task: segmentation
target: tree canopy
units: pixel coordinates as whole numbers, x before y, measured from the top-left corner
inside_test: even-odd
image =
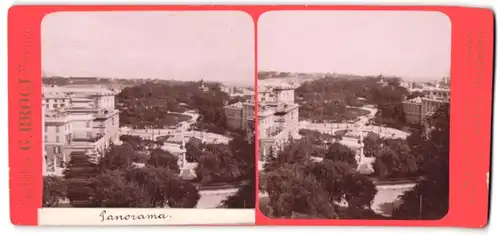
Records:
[[[449,203],[449,154],[450,116],[449,105],[444,105],[437,109],[428,121],[432,129],[426,139],[422,139],[423,143],[421,144],[422,148],[419,152],[422,156],[423,161],[424,177],[420,181],[413,189],[406,192],[400,197],[403,203],[395,210],[394,217],[400,219],[426,219],[433,220],[442,218],[448,213]]]
[[[243,132],[235,135],[228,145],[222,144],[204,144],[197,161],[198,165],[196,169],[196,173],[199,180],[204,184],[222,182],[235,182],[249,179],[254,175],[255,165],[255,145],[250,140],[249,142]]]
[[[354,118],[367,114],[362,111],[356,111],[346,106],[358,106],[366,104],[374,104],[379,110],[373,121],[379,124],[386,125],[399,128],[405,125],[403,107],[402,103],[409,94],[408,90],[400,85],[400,78],[394,77],[385,77],[381,75],[375,77],[370,76],[353,79],[346,76],[340,76],[334,77],[328,76],[324,78],[305,82],[295,91],[296,97],[301,106],[301,110],[300,114],[302,118],[313,119],[317,117],[321,120],[329,120],[337,122],[356,119]],[[385,80],[386,84],[379,82]]]
[[[401,139],[389,139],[382,141],[384,142],[382,146],[377,148],[375,155],[374,153],[375,159],[374,166],[375,174],[380,178],[400,178],[416,176],[417,171],[418,173],[419,160],[412,152],[406,141]]]
[[[335,162],[342,162],[351,165],[355,168],[357,167],[357,162],[355,158],[355,152],[346,146],[341,144],[337,142],[334,142],[329,146],[328,151],[325,156],[324,158]]]
[[[67,192],[67,185],[65,181],[62,177],[52,176],[44,176],[43,179],[42,205],[44,207],[49,207],[58,205],[61,201],[61,200],[65,199]]]
[[[137,166],[133,161],[137,154],[129,144],[125,143],[119,146],[112,146],[98,162],[92,161],[93,158],[89,157],[87,153],[73,153],[65,173],[65,178],[67,182],[67,196],[72,206],[77,207],[183,207],[190,208],[195,207],[200,196],[197,189],[192,183],[182,180],[179,176],[179,168],[177,164],[177,157],[160,149],[152,150],[144,167]]]
[[[311,159],[311,150],[306,140],[300,140],[292,143],[278,153],[278,157],[272,159],[267,162],[259,178],[260,189],[268,194],[269,203],[261,208],[269,217],[282,217],[289,218],[293,217],[294,213],[307,214],[309,218],[341,218],[351,216],[352,212],[346,212],[342,203],[347,203],[349,210],[360,211],[368,210],[376,192],[375,186],[369,178],[356,172],[355,165],[350,160],[355,158],[353,153],[344,149],[345,146],[334,146],[324,159],[318,162]]]
[[[220,90],[217,83],[205,83],[211,92],[206,92],[200,88],[202,82],[184,82],[182,83],[147,83],[125,88],[117,95],[117,108],[121,111],[120,116],[120,125],[141,128],[149,127],[154,128],[162,128],[175,125],[181,121],[188,121],[190,117],[179,113],[189,110],[196,110],[200,115],[197,121],[197,127],[208,131],[222,134],[226,131],[225,124],[224,106],[229,100],[229,96]]]

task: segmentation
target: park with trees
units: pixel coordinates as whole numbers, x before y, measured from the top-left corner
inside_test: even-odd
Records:
[[[355,170],[357,166],[354,152],[339,142],[345,133],[337,132],[333,136],[315,131],[303,129],[299,133],[304,137],[299,140],[293,140],[289,146],[276,154],[277,158],[269,159],[259,177],[259,190],[266,193],[259,206],[266,216],[277,218],[305,217],[310,218],[403,219],[439,219],[446,215],[448,208],[449,171],[448,166],[449,156],[449,105],[443,105],[429,118],[427,127],[410,125],[405,122],[403,108],[403,100],[425,96],[425,92],[410,92],[400,85],[401,79],[394,77],[362,77],[355,79],[329,76],[305,82],[295,91],[296,99],[301,105],[301,119],[333,122],[333,117],[339,117],[344,122],[353,119],[357,116],[347,117],[347,107],[357,107],[369,104],[374,105],[378,111],[370,122],[372,124],[406,130],[412,133],[405,139],[382,138],[377,133],[370,133],[363,140],[365,156],[373,158],[373,173],[366,175],[359,174]],[[377,192],[376,185],[382,183],[400,182],[401,181],[415,182],[416,186],[399,196],[390,217],[386,217],[376,214],[370,207]]]
[[[197,163],[196,172],[196,178],[192,180],[185,180],[179,176],[180,171],[177,156],[161,149],[159,143],[133,136],[121,136],[122,144],[111,146],[101,157],[99,153],[85,152],[73,152],[67,165],[63,176],[44,176],[43,201],[43,206],[48,207],[60,206],[83,207],[140,207],[144,208],[159,207],[182,208],[194,208],[200,198],[199,190],[206,186],[216,185],[235,184],[239,185],[239,189],[236,194],[225,199],[220,206],[230,208],[255,208],[255,193],[248,194],[255,190],[254,144],[247,139],[243,134],[234,135],[228,145],[216,144],[204,144],[191,139],[186,146],[188,155],[197,157],[190,160]]]
[[[357,108],[367,104],[372,104],[379,110],[372,121],[374,124],[386,126],[400,129],[409,125],[404,121],[403,101],[409,98],[421,97],[425,95],[425,92],[410,92],[405,88],[401,86],[401,79],[397,77],[377,76],[370,76],[360,77],[353,79],[349,77],[339,76],[332,77],[331,75],[323,78],[303,82],[296,90],[295,94],[297,102],[300,104],[300,118],[315,121],[345,122],[353,120],[360,116],[366,115],[367,111]]]
[[[189,120],[191,116],[180,114],[189,110],[194,110],[200,115],[194,127],[198,129],[219,134],[226,134],[225,122],[224,107],[230,100],[229,95],[219,89],[219,83],[197,82],[158,83],[148,82],[134,86],[124,88],[116,97],[117,108],[120,110],[120,126],[128,126],[141,129],[148,128],[163,128],[175,126],[178,122]],[[203,85],[209,90],[209,93],[199,88]]]
[[[292,140],[291,144],[277,154],[277,158],[269,159],[259,177],[259,190],[268,194],[260,202],[260,208],[267,216],[275,218],[291,218],[297,215],[307,215],[307,218],[368,219],[440,219],[448,212],[449,186],[449,105],[442,105],[428,120],[430,131],[425,132],[423,128],[414,131],[406,140],[400,139],[384,139],[373,133],[364,139],[365,156],[376,158],[373,165],[375,171],[369,175],[362,175],[356,171],[355,153],[347,147],[337,142],[329,144],[320,151],[314,150],[323,143],[321,133],[312,131],[302,131],[303,138],[299,140]],[[376,185],[382,181],[400,180],[410,179],[417,184],[411,189],[400,195],[390,218],[375,214],[370,207],[377,192]]]

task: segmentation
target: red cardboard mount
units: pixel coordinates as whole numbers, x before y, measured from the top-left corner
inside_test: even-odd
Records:
[[[450,193],[448,214],[440,220],[337,220],[315,219],[271,219],[265,216],[256,208],[255,225],[299,225],[400,226],[453,226],[477,228],[486,226],[488,219],[490,158],[491,154],[494,39],[494,18],[492,10],[478,8],[427,6],[104,6],[72,6],[55,5],[51,6],[14,6],[10,8],[8,16],[8,42],[9,134],[10,200],[11,222],[16,225],[39,225],[38,210],[41,206],[42,190],[42,126],[40,105],[42,96],[41,91],[41,22],[46,15],[56,12],[93,11],[243,11],[253,18],[255,30],[255,42],[258,38],[258,20],[262,14],[271,11],[333,11],[361,10],[366,11],[435,11],[443,13],[450,19],[452,28],[451,59],[451,98],[450,169]],[[259,49],[258,44],[255,48],[255,64],[257,64]],[[257,88],[257,67],[255,81]]]

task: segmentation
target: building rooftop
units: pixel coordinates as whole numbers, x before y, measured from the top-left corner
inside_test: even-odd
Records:
[[[70,97],[67,93],[55,91],[53,92],[43,92],[42,94],[42,98],[47,99],[69,99]]]
[[[283,84],[275,86],[274,85],[273,90],[295,90],[296,88],[296,87],[290,84]]]
[[[430,101],[441,102],[450,102],[450,98],[448,97],[446,98],[442,97],[431,96],[427,97],[423,97],[422,100]]]
[[[429,87],[425,87],[424,90],[432,92],[432,91],[445,92],[450,92],[450,89],[449,88],[441,87],[437,85],[438,86]]]
[[[43,87],[42,91],[44,95],[47,93],[65,93],[67,94],[72,93],[85,93],[91,95],[116,95],[116,92],[108,89],[102,86],[94,85],[66,85],[68,86],[47,87]]]

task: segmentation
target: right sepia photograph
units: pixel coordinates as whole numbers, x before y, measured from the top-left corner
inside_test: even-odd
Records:
[[[269,218],[412,220],[438,220],[447,215],[449,206],[449,177],[451,21],[444,13],[430,11],[278,11],[263,13],[258,22],[258,168],[259,209]]]

